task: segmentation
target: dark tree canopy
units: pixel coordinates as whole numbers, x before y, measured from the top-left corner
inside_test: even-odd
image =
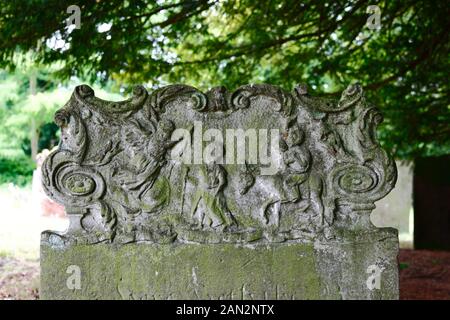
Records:
[[[176,82],[187,83],[204,89],[208,86],[223,84],[230,88],[251,82],[267,82],[290,89],[297,83],[306,82],[317,94],[332,95],[358,79],[364,87],[368,98],[382,109],[386,119],[381,131],[381,141],[399,157],[409,159],[419,156],[450,153],[450,115],[448,73],[450,68],[449,55],[450,7],[448,1],[378,1],[381,25],[378,29],[369,28],[368,20],[372,13],[367,11],[372,1],[317,1],[313,0],[261,1],[248,0],[224,1],[199,0],[151,1],[102,1],[20,0],[16,1],[3,1],[0,5],[0,61],[3,66],[14,67],[13,56],[18,52],[33,52],[37,62],[48,65],[59,63],[61,68],[58,74],[63,79],[74,76],[93,81],[112,79],[124,85],[142,83],[154,86]],[[67,28],[65,19],[71,15],[65,9],[75,3],[81,8],[81,29]],[[50,48],[58,37],[63,45]]]

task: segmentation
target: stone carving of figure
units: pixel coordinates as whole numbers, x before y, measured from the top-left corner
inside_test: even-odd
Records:
[[[121,169],[114,177],[124,189],[128,191],[136,191],[138,198],[141,198],[153,185],[159,174],[161,168],[165,165],[166,161],[165,157],[168,150],[174,146],[179,141],[171,141],[171,135],[175,128],[173,122],[169,120],[162,120],[158,122],[157,131],[149,135],[143,131],[136,125],[129,126],[124,133],[125,151],[130,158],[130,162],[126,167]],[[142,141],[148,141],[148,144],[143,144]]]
[[[204,175],[200,184],[200,188],[195,195],[191,212],[191,216],[194,217],[197,211],[199,214],[198,220],[200,228],[204,228],[205,226],[224,231],[230,227],[237,225],[237,223],[234,217],[228,209],[223,191],[226,184],[226,170],[219,164],[213,162],[204,166]]]
[[[309,171],[311,163],[311,156],[310,152],[303,143],[304,139],[304,133],[296,124],[288,129],[287,136],[284,140],[286,144],[283,154],[283,161],[286,166],[287,176],[285,183],[290,195],[287,201],[296,202],[302,199],[300,188],[300,185],[304,183],[308,178]]]
[[[250,165],[245,162],[244,166],[243,167],[239,172],[240,183],[239,186],[239,193],[242,195],[246,194],[253,185],[254,185],[255,181],[255,177],[258,173],[258,171],[256,167]]]
[[[300,206],[300,211],[305,211],[309,206],[318,216],[318,227],[324,226],[324,224],[329,223],[332,219],[330,210],[325,210],[322,199],[324,191],[323,180],[319,174],[311,170],[312,159],[311,154],[304,144],[304,132],[296,125],[289,128],[285,142],[287,147],[283,154],[283,160],[287,169],[287,177],[285,181],[285,185],[290,193],[290,197],[285,201],[295,202],[299,202]],[[302,194],[300,186],[306,184],[305,193]]]

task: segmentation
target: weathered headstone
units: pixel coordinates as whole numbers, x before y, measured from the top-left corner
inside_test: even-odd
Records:
[[[350,85],[338,100],[317,98],[309,95],[304,85],[297,86],[291,94],[271,85],[246,85],[231,93],[221,86],[204,93],[188,86],[170,85],[149,93],[141,86],[135,88],[131,99],[121,102],[109,102],[96,98],[91,87],[83,85],[76,88],[69,102],[55,114],[55,121],[61,128],[61,142],[59,148],[47,158],[43,166],[43,184],[48,195],[65,206],[71,222],[67,233],[43,232],[41,248],[41,298],[46,299],[218,299],[398,299],[397,231],[389,228],[375,228],[369,220],[375,201],[385,196],[394,186],[396,179],[395,163],[376,141],[376,126],[383,120],[380,112],[366,101],[359,85]]]

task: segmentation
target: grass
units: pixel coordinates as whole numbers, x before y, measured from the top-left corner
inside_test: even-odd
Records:
[[[407,263],[400,262],[399,265],[400,270],[403,270],[408,268],[409,266],[409,264]]]

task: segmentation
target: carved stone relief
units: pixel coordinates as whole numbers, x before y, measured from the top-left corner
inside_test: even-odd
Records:
[[[76,87],[70,101],[55,114],[55,121],[61,129],[61,141],[58,149],[47,158],[42,168],[44,189],[49,196],[65,206],[71,221],[69,229],[64,235],[49,231],[44,235],[53,243],[145,242],[160,243],[183,242],[213,243],[286,242],[301,242],[319,239],[339,239],[344,233],[369,232],[375,228],[369,220],[375,202],[386,195],[394,186],[396,179],[395,163],[380,146],[376,138],[376,127],[383,120],[380,112],[365,99],[361,86],[356,84],[348,87],[338,100],[318,98],[310,95],[304,85],[299,85],[290,93],[271,85],[246,85],[230,93],[223,86],[204,93],[186,85],[170,85],[149,93],[141,85],[134,89],[132,98],[121,102],[110,102],[96,98],[92,89],[85,85]],[[247,150],[242,160],[229,145],[238,145],[240,138]],[[205,161],[205,154],[214,153],[213,161]],[[228,136],[229,130],[245,137]],[[181,128],[187,134],[177,135]],[[270,146],[262,151],[261,145]]]

